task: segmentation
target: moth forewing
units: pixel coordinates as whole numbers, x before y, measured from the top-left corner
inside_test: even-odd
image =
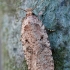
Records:
[[[22,35],[21,38],[22,44],[24,44],[23,48],[24,50],[25,58],[27,62],[28,68],[30,70],[54,70],[54,64],[51,50],[50,49],[50,44],[48,40],[48,36],[44,28],[45,28],[44,25],[42,27],[42,23],[38,18],[38,17],[32,14],[32,9],[27,9],[26,12],[26,16],[23,20],[22,22],[21,35]]]

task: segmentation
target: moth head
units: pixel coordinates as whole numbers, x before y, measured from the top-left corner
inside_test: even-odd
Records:
[[[37,9],[38,4],[38,0],[36,4],[33,8],[29,8],[25,10],[23,9],[21,9],[25,11],[27,16],[29,16],[33,14],[33,11],[36,7]],[[43,1],[44,1],[45,0],[43,0]]]
[[[32,10],[33,12],[32,8],[31,8],[24,10],[26,13],[26,15],[32,15]]]

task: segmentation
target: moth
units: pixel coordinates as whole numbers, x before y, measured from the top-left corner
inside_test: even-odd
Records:
[[[23,48],[26,61],[26,62],[28,66],[28,70],[54,70],[54,63],[52,55],[52,52],[50,47],[50,43],[48,39],[48,35],[47,34],[44,26],[41,21],[40,21],[36,15],[34,15],[32,11],[34,11],[30,8],[25,10],[26,11],[26,15],[24,19],[22,20],[21,35],[21,40]]]

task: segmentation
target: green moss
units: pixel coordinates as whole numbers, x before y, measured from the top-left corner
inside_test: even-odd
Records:
[[[23,65],[24,63],[24,67],[25,69],[23,70],[28,70],[28,65],[26,64],[26,60],[24,58]]]
[[[64,66],[64,61],[65,57],[64,57],[66,52],[66,48],[64,47],[59,48],[61,49],[55,48],[52,50],[53,54],[54,62],[55,70],[63,70]]]

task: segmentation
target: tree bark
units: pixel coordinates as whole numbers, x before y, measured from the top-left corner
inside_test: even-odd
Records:
[[[19,7],[23,9],[32,8],[36,5],[37,1],[38,1],[37,7],[32,11],[38,16],[38,14],[41,10],[43,13],[40,17],[40,18],[42,22],[45,26],[47,29],[56,30],[53,32],[47,32],[50,43],[52,51],[54,62],[55,70],[70,70],[70,0],[1,0],[0,3],[1,3],[0,6],[0,11],[2,11],[1,15],[0,13],[0,18],[4,17],[3,18],[3,22],[1,22],[1,21],[2,19],[0,19],[1,25],[0,23],[0,25],[2,32],[1,30],[2,34],[2,38],[3,42],[2,40],[3,45],[2,47],[4,51],[3,50],[3,54],[4,58],[2,60],[4,63],[4,70],[27,70],[27,66],[25,61],[24,59],[24,55],[21,43],[19,40],[20,40],[20,34],[21,24],[21,20],[24,16],[25,18],[25,13],[24,11],[20,9],[20,10],[18,9]]]

